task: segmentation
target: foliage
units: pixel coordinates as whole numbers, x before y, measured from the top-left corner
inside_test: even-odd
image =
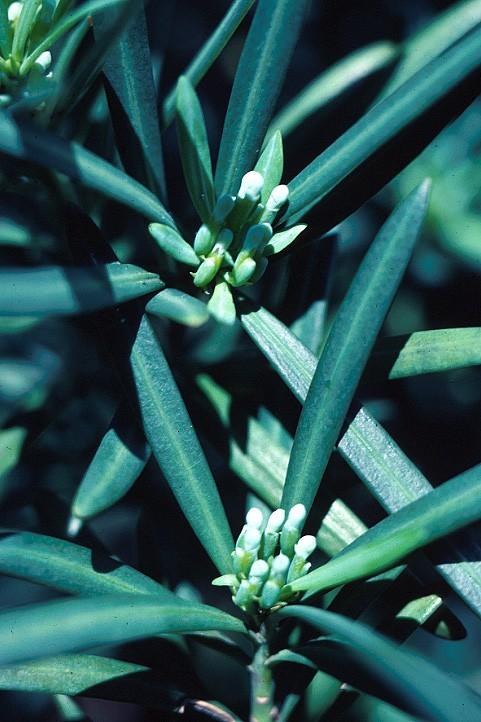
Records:
[[[481,699],[461,662],[453,676],[450,652],[429,660],[410,636],[416,629],[454,649],[479,634],[479,623],[467,628],[466,608],[481,616],[481,564],[476,534],[481,523],[479,450],[472,423],[480,401],[481,328],[477,327],[479,196],[481,1],[465,0],[433,14],[399,43],[387,31],[345,49],[339,36],[319,75],[318,28],[328,48],[330,15],[348,27],[356,13],[301,0],[233,0],[201,31],[203,45],[184,58],[179,37],[187,44],[196,3],[154,2],[127,0],[0,0],[0,423],[0,568],[6,593],[0,614],[0,683],[11,719],[101,719],[89,698],[136,705],[145,721],[153,708],[168,719],[252,720],[427,720],[448,722],[481,719]],[[405,17],[419,20],[408,2]]]

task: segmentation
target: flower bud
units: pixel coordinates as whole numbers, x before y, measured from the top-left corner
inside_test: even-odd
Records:
[[[286,513],[284,509],[280,508],[272,512],[267,522],[266,529],[267,532],[279,532],[284,522]]]
[[[260,606],[264,609],[269,609],[273,607],[279,600],[281,592],[281,587],[275,581],[269,580],[264,584],[260,600]]]
[[[273,232],[271,225],[267,223],[259,223],[250,227],[246,235],[242,248],[242,250],[252,255],[261,255],[265,247],[271,238],[272,238]]]
[[[200,265],[194,275],[193,279],[194,285],[201,288],[206,286],[213,280],[217,273],[222,262],[222,256],[216,254],[215,256],[206,258]]]
[[[23,2],[14,2],[9,5],[7,13],[8,21],[12,23],[16,21],[19,17],[23,9]]]
[[[255,272],[257,264],[254,259],[247,257],[239,263],[236,261],[235,265],[230,274],[231,285],[237,286],[241,286],[247,283],[252,277]]]
[[[195,237],[194,242],[194,249],[198,256],[203,256],[208,255],[211,251],[214,246],[215,242],[215,235],[209,228],[206,224],[202,224],[198,230]]]
[[[237,196],[240,199],[245,199],[253,202],[257,202],[259,201],[264,182],[263,175],[256,171],[250,171],[243,176]]]
[[[252,507],[246,514],[246,523],[248,527],[254,528],[259,530],[262,526],[264,520],[262,510],[256,507]]]

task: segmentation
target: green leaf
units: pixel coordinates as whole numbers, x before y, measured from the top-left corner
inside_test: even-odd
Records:
[[[434,18],[404,43],[404,50],[401,59],[383,92],[384,97],[390,94],[415,73],[430,61],[440,55],[452,45],[477,26],[481,21],[481,0],[468,0],[464,2],[459,2]]]
[[[48,694],[63,694],[71,696],[81,696],[140,704],[155,708],[169,706],[180,701],[181,695],[165,687],[163,675],[145,666],[115,659],[85,654],[71,654],[51,657],[21,664],[2,666],[0,670],[0,689],[24,692],[34,692]]]
[[[58,40],[78,23],[91,15],[109,8],[113,5],[122,5],[127,0],[92,0],[89,2],[85,2],[76,10],[55,22],[50,32],[37,44],[32,52],[23,59],[20,68],[20,74],[25,75],[30,71],[37,58],[45,51],[49,50]],[[31,2],[39,4],[42,0],[27,0],[27,2]],[[20,18],[21,21],[23,13],[22,11]],[[17,58],[21,60],[21,54]],[[15,45],[15,36],[14,38],[14,47]]]
[[[406,457],[388,434],[368,413],[366,409],[362,409],[356,417],[339,443],[339,450],[363,481],[368,485],[388,511],[392,512],[430,490],[429,483]],[[316,358],[287,328],[264,309],[250,311],[245,328],[294,394],[302,403],[305,399],[316,367]],[[448,546],[447,552],[454,561],[443,564],[437,563],[437,569],[451,585],[477,613],[481,613],[481,563],[470,561],[479,555],[478,546],[471,536],[460,544],[442,543]],[[353,540],[348,538],[353,523],[344,519],[343,513],[339,516],[336,512],[332,517],[328,514],[319,539],[326,553],[334,553]],[[243,452],[238,450],[239,468],[236,472],[254,488],[261,478],[257,469],[248,458],[245,463]],[[276,498],[276,485],[268,498],[262,495],[262,485],[257,492],[274,507],[279,506],[280,500]],[[284,363],[284,352],[289,355],[289,364]],[[251,483],[245,478],[248,472],[251,476]],[[231,450],[231,465],[235,456]],[[248,470],[242,475],[243,467]]]
[[[181,159],[184,175],[191,200],[198,214],[204,223],[209,223],[215,203],[215,197],[210,153],[207,135],[202,109],[197,95],[188,78],[181,76],[178,80],[176,102],[177,109],[176,122]]]
[[[240,320],[242,325],[251,338],[294,394],[302,403],[305,399],[316,368],[317,359],[289,330],[284,324],[262,307],[257,307],[249,301],[245,300],[239,307]]]
[[[224,281],[219,281],[216,285],[207,306],[209,313],[221,323],[232,325],[236,322],[236,309],[232,293],[228,284]]]
[[[182,74],[189,80],[193,87],[197,86],[225,47],[256,0],[234,0],[231,4],[229,9],[214,31]],[[164,127],[168,126],[174,118],[176,101],[176,90],[174,87],[165,100],[163,106],[163,113]]]
[[[108,55],[125,31],[128,24],[138,9],[138,0],[124,0],[115,14],[108,12],[95,17],[95,26],[101,26],[101,41],[92,43],[77,56],[72,64],[72,71],[68,78],[61,78],[61,86],[58,101],[57,113],[61,111],[62,115],[71,114],[73,109],[92,87],[94,82],[101,72]],[[81,30],[81,24],[69,33],[64,43],[64,47],[68,44],[71,38]],[[85,21],[84,25],[89,29],[88,23]]]
[[[33,268],[0,268],[0,316],[23,316],[38,317],[79,314],[113,306],[160,289],[163,285],[158,276],[131,264],[123,264],[116,262],[93,268],[48,266]]]
[[[387,511],[393,513],[430,492],[433,488],[428,481],[412,463],[378,422],[366,410],[361,408],[349,425],[338,445],[338,449],[341,454]],[[479,559],[479,547],[476,534],[467,531],[456,535],[456,539],[443,541],[434,556],[428,552],[438,571],[446,581],[466,602],[477,614],[481,614],[481,562],[473,560]]]
[[[212,630],[246,632],[244,624],[238,619],[207,605],[197,604],[162,604],[156,596],[115,595],[90,598],[77,598],[30,605],[0,614],[0,635],[3,640],[0,656],[0,665],[12,664],[25,660],[77,651],[103,645],[116,644],[160,634],[185,633]]]
[[[420,655],[398,648],[382,636],[359,623],[333,613],[311,607],[289,606],[276,613],[278,617],[292,617],[313,626],[320,631],[329,633],[342,643],[348,646],[350,654],[378,681],[381,689],[385,687],[394,694],[424,719],[434,722],[457,722],[461,719],[478,719],[481,714],[481,703],[474,693],[455,678],[442,672]]]
[[[166,318],[191,327],[197,327],[204,324],[209,318],[209,314],[206,304],[194,297],[177,289],[168,288],[161,291],[148,302],[145,310],[150,314],[162,318]]]
[[[395,209],[372,243],[337,313],[321,355],[300,418],[290,459],[281,505],[287,509],[300,502],[310,509],[341,427],[377,335],[399,285],[415,244],[427,206],[429,185],[426,181]]]
[[[142,5],[108,55],[103,69],[106,89],[118,150],[127,173],[154,190],[165,200],[165,182],[159,121],[145,13]],[[95,28],[96,42],[103,42],[102,24],[99,31],[97,22]]]
[[[471,32],[467,37],[425,66],[391,95],[376,105],[312,162],[289,183],[289,206],[282,219],[291,225],[299,221],[312,207],[320,202],[345,179],[369,160],[370,181],[356,191],[364,196],[373,194],[373,183],[379,188],[413,158],[451,118],[454,111],[448,116],[436,114],[436,122],[416,132],[416,141],[407,145],[405,135],[408,128],[430,110],[434,111],[436,105],[469,78],[479,77],[481,29]],[[357,208],[360,196],[352,193]],[[378,153],[386,145],[388,156]],[[354,211],[354,203],[348,198],[349,209]],[[458,109],[462,110],[466,102],[460,101]],[[388,178],[384,171],[390,165]]]
[[[254,169],[262,175],[264,179],[264,184],[261,193],[261,203],[265,204],[274,188],[279,184],[282,178],[284,161],[283,150],[282,136],[279,131],[275,131],[262,152],[258,160]]]
[[[157,338],[148,318],[143,316],[131,353],[131,363],[146,435],[157,461],[183,512],[201,543],[221,573],[228,573],[232,570],[230,556],[234,543],[217,488],[185,406]]]
[[[160,600],[168,602],[178,598],[163,586],[136,570],[110,557],[72,543],[44,535],[27,532],[18,532],[2,530],[0,534],[0,573],[30,581],[71,594],[80,594],[84,596],[93,596],[123,593],[157,595]]]
[[[292,590],[317,591],[338,586],[362,577],[369,577],[393,566],[414,551],[481,518],[481,464],[471,469],[457,476],[409,504],[372,527],[337,557],[299,580],[292,582]]]
[[[284,138],[300,125],[311,115],[326,107],[343,93],[368,76],[384,69],[395,60],[399,53],[398,47],[389,42],[376,42],[355,51],[334,64],[326,70],[310,83],[276,115],[271,124],[271,128],[280,130]]]
[[[35,22],[37,10],[41,4],[42,0],[25,0],[19,17],[17,21],[14,33],[12,47],[12,55],[18,63],[22,60],[29,35]]]
[[[149,219],[175,227],[174,221],[157,198],[147,189],[130,177],[101,158],[76,143],[68,141],[36,126],[19,122],[3,111],[0,115],[0,151],[19,159],[28,160],[52,170],[65,174],[71,178],[135,210]]]
[[[172,228],[167,225],[152,222],[149,226],[149,232],[163,251],[179,262],[190,266],[197,267],[200,261],[193,248]]]
[[[12,33],[11,26],[8,20],[8,15],[7,13],[8,7],[6,3],[2,2],[0,5],[0,51],[3,57],[7,58],[10,54],[12,43]]]
[[[0,494],[1,492],[1,478],[17,465],[25,439],[27,435],[27,430],[22,427],[13,427],[0,430]]]
[[[150,456],[150,449],[145,440],[143,432],[132,418],[131,406],[123,405],[116,413],[94,456],[85,473],[73,499],[71,510],[73,517],[79,519],[88,519],[93,517],[112,506],[128,492],[142,472]]]
[[[388,378],[395,379],[429,373],[438,372],[481,364],[481,327],[471,327],[433,330],[417,332],[407,335],[382,339],[375,347],[372,359],[372,365],[374,369],[381,367],[389,369]]]
[[[266,246],[263,255],[268,256],[276,254],[281,252],[290,246],[306,228],[307,224],[299,224],[279,233],[275,233]]]
[[[298,37],[308,4],[308,0],[297,0],[296,4],[288,0],[259,0],[254,18],[248,33],[236,73],[223,130],[215,176],[215,184],[218,195],[224,193],[237,194],[242,176],[253,168],[266,133],[269,121],[283,82]]]

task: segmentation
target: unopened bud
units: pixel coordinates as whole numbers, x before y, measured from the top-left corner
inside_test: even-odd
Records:
[[[252,507],[246,514],[246,523],[248,527],[258,529],[258,530],[262,527],[263,521],[263,515],[262,510],[256,507]]]
[[[8,21],[12,23],[16,21],[20,15],[22,11],[23,7],[23,2],[14,2],[9,5],[7,13]]]
[[[232,285],[237,286],[241,286],[247,283],[252,277],[256,269],[256,261],[253,259],[248,257],[239,263],[236,262],[230,276]]]
[[[242,248],[245,251],[254,255],[260,255],[271,238],[272,238],[273,232],[271,225],[267,223],[259,223],[261,224],[256,224],[250,227],[246,235]]]
[[[277,213],[283,205],[287,202],[289,194],[289,190],[287,185],[277,185],[272,191],[267,201],[266,206],[266,210]]]
[[[303,558],[305,561],[311,555],[316,548],[316,538],[312,535],[306,535],[301,537],[295,546],[295,552],[298,556]]]
[[[263,175],[256,171],[250,171],[243,176],[238,194],[237,195],[239,199],[245,199],[254,202],[259,200],[264,182]]]
[[[280,508],[272,512],[268,519],[266,527],[266,531],[271,532],[276,532],[280,531],[285,519],[285,510]]]
[[[34,64],[37,65],[45,72],[49,67],[51,65],[52,59],[51,53],[49,51],[45,51],[39,55]]]
[[[289,512],[287,520],[287,523],[291,525],[300,530],[305,520],[307,513],[304,504],[300,503],[292,507]]]
[[[260,600],[260,606],[264,609],[269,609],[273,607],[279,600],[281,592],[281,588],[275,581],[269,580],[264,584]]]
[[[194,275],[193,279],[194,285],[200,288],[207,286],[215,277],[219,269],[222,262],[222,257],[217,255],[216,256],[207,258],[202,262]]]
[[[202,256],[208,255],[211,251],[214,246],[215,242],[215,235],[209,228],[206,224],[201,225],[196,234],[194,241],[194,249],[197,255]]]
[[[231,245],[234,238],[233,232],[228,228],[223,228],[219,233],[217,237],[216,245],[223,249],[224,251],[228,249]]]

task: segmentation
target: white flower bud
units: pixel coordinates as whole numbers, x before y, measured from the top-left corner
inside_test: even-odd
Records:
[[[257,559],[259,560],[254,561],[251,567],[249,574],[249,579],[257,578],[263,581],[268,577],[270,569],[268,563],[261,559]]]
[[[311,535],[306,535],[301,537],[297,543],[294,548],[296,555],[300,557],[305,560],[309,557],[316,548],[316,538]]]
[[[286,202],[288,200],[289,192],[287,185],[277,185],[272,191],[267,201],[266,206],[266,210],[270,212],[278,212],[280,209]]]
[[[271,569],[271,576],[280,576],[284,575],[287,571],[290,564],[290,560],[285,554],[281,553],[273,559]]]
[[[40,66],[45,72],[51,64],[52,60],[52,57],[50,51],[46,51],[42,53],[41,53],[37,59],[36,58],[35,65],[36,65]]]
[[[300,529],[305,520],[307,514],[305,506],[301,503],[297,504],[290,509],[287,520],[287,523],[291,526],[295,527],[296,529]]]
[[[16,21],[21,14],[23,7],[23,2],[14,2],[9,5],[7,13],[8,21],[12,23]]]
[[[248,527],[256,529],[261,529],[263,522],[263,514],[261,510],[257,507],[253,507],[246,513],[246,523]]]
[[[280,508],[272,512],[267,522],[266,532],[279,532],[285,520],[286,513],[284,509]]]
[[[264,178],[258,171],[250,171],[243,176],[238,194],[237,193],[239,199],[246,199],[252,201],[256,201],[260,198],[260,194],[264,183]]]
[[[255,550],[259,546],[261,539],[261,532],[256,528],[248,527],[242,539],[243,545],[244,550],[248,551]]]

